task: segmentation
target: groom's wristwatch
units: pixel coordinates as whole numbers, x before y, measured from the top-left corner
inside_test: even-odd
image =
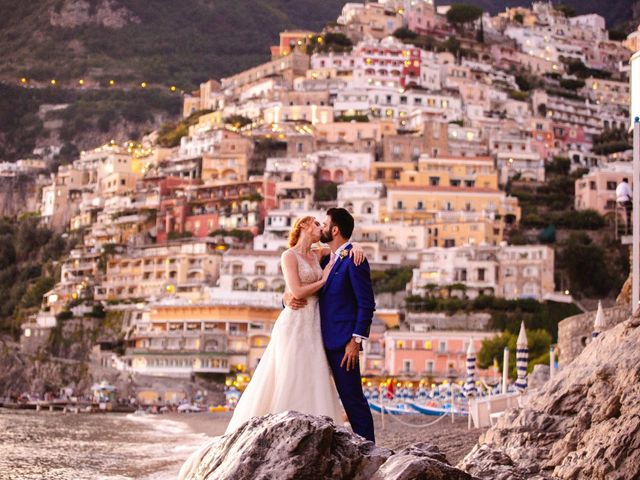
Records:
[[[354,339],[357,344],[361,344],[362,342],[362,338],[358,336],[353,336]]]

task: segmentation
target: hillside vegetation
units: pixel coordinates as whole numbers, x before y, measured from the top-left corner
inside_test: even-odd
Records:
[[[34,0],[27,2],[0,0],[0,65],[0,78],[15,80],[23,76],[38,80],[70,81],[87,76],[97,80],[114,79],[117,83],[137,83],[143,81],[190,88],[207,79],[226,76],[269,59],[269,46],[278,42],[278,32],[287,29],[302,28],[320,30],[328,21],[336,19],[344,3],[338,0],[206,0],[153,0]]]

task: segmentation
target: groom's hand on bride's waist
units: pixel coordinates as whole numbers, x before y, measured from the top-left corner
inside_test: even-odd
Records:
[[[301,299],[295,298],[291,292],[286,292],[283,296],[283,301],[284,305],[288,306],[293,310],[301,309],[307,305],[307,299]]]

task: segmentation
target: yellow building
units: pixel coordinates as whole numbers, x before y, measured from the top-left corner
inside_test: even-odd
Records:
[[[224,118],[222,110],[218,110],[207,114],[201,115],[198,119],[198,123],[189,127],[189,136],[193,136],[202,133],[218,128],[222,128],[224,125]]]
[[[248,177],[248,169],[249,159],[253,151],[254,146],[253,141],[237,133],[227,130],[223,130],[220,142],[215,147],[213,151],[203,154],[202,159],[202,177],[203,181],[214,180],[237,181],[246,181]]]
[[[424,156],[419,159],[417,171],[402,171],[396,185],[387,187],[386,208],[382,214],[384,221],[429,225],[430,246],[452,246],[471,243],[479,244],[483,243],[498,244],[503,238],[505,225],[519,221],[521,213],[516,198],[510,197],[498,189],[498,173],[491,158],[487,157],[443,157],[433,158]]]
[[[196,301],[202,298],[205,287],[213,285],[218,278],[221,260],[221,256],[213,241],[205,240],[186,240],[181,243],[140,247],[125,254],[116,255],[108,260],[104,281],[95,288],[95,300],[143,298],[170,296],[176,296]]]
[[[269,341],[272,327],[282,308],[277,307],[203,304],[199,305],[182,304],[184,305],[161,305],[151,306],[135,324],[134,331],[129,339],[132,347],[127,349],[126,356],[132,371],[149,375],[166,376],[189,376],[195,373],[208,373],[253,372]]]

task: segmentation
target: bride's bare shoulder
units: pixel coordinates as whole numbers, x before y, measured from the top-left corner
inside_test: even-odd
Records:
[[[295,252],[290,248],[288,249],[283,251],[281,255],[282,262],[283,261],[287,261],[288,259],[295,258]]]

